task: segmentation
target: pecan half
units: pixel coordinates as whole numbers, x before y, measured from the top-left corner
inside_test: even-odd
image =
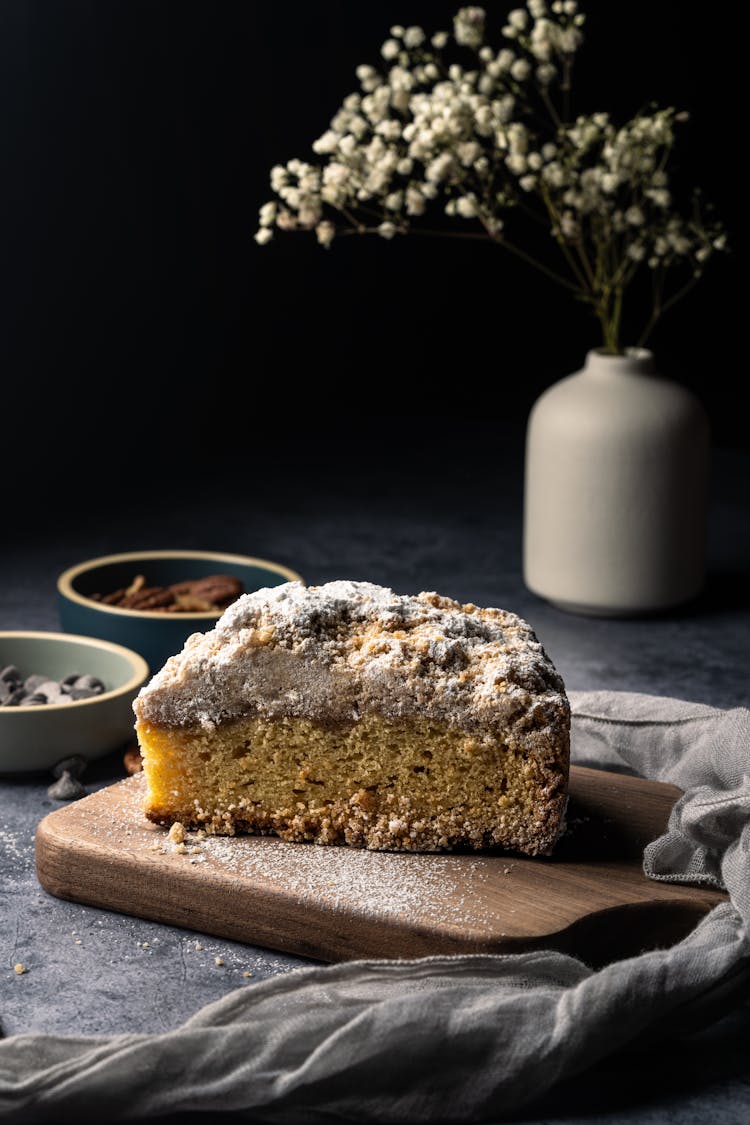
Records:
[[[169,589],[176,595],[196,598],[208,603],[210,607],[225,608],[240,596],[244,591],[244,587],[241,581],[233,575],[211,575],[200,579],[172,584]]]
[[[144,610],[162,609],[174,603],[174,596],[169,589],[161,587],[144,587],[136,593],[125,598],[121,604],[123,608],[128,608]]]

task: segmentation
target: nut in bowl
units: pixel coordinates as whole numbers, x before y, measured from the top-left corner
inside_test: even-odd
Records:
[[[0,631],[0,775],[48,770],[65,758],[76,757],[92,760],[122,747],[132,737],[133,721],[132,700],[150,675],[147,663],[139,654],[119,645],[88,636],[52,632]]]
[[[302,579],[299,574],[283,565],[260,558],[224,553],[187,550],[127,552],[101,557],[76,564],[60,575],[57,585],[59,618],[64,630],[98,637],[124,645],[141,654],[155,673],[169,657],[180,650],[189,635],[211,629],[227,606],[243,593]]]

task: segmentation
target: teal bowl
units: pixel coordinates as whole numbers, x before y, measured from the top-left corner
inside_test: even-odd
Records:
[[[0,775],[49,770],[61,760],[76,755],[92,760],[122,747],[134,737],[133,699],[149,675],[149,667],[140,655],[122,646],[95,638],[64,633],[27,631],[2,631],[0,635],[0,668],[14,664],[24,677],[37,673],[58,681],[73,673],[96,675],[105,685],[105,692],[97,696],[64,704],[0,707]]]
[[[211,630],[222,614],[215,611],[173,613],[127,609],[103,604],[90,597],[96,593],[104,594],[128,586],[137,574],[143,574],[148,585],[164,585],[222,574],[232,574],[242,581],[246,592],[294,581],[302,581],[299,574],[282,565],[262,559],[231,554],[186,550],[129,552],[76,563],[58,578],[58,609],[61,626],[67,632],[82,633],[120,644],[137,652],[147,661],[153,674],[159,670],[170,656],[180,651],[190,634]]]

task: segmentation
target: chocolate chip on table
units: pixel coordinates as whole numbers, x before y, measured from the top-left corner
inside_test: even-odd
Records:
[[[52,799],[61,801],[76,800],[86,795],[86,789],[79,781],[66,772],[61,776],[62,777],[47,788],[47,795]]]
[[[72,755],[67,758],[62,759],[53,766],[51,771],[54,777],[59,778],[66,772],[70,773],[74,777],[80,777],[86,769],[87,761],[82,755]]]
[[[48,787],[47,793],[50,798],[63,801],[79,799],[87,794],[85,788],[78,779],[85,769],[87,764],[86,759],[78,755],[74,755],[57,763],[52,770],[53,776],[58,779]]]

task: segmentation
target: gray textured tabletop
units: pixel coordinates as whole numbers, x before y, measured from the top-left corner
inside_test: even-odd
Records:
[[[520,551],[521,491],[518,474],[465,465],[436,488],[436,467],[425,463],[423,474],[318,474],[307,483],[294,473],[223,489],[220,497],[210,487],[164,506],[135,497],[110,524],[73,518],[63,532],[46,533],[43,528],[6,544],[0,566],[0,628],[57,629],[55,582],[58,572],[80,559],[127,549],[179,547],[235,551],[278,560],[298,570],[311,583],[342,577],[373,580],[403,592],[433,589],[466,601],[512,608],[530,621],[571,689],[607,688],[671,695],[724,707],[747,704],[750,639],[750,527],[747,503],[750,455],[721,449],[715,453],[707,587],[694,603],[662,616],[632,620],[594,619],[562,613],[533,596],[522,584]],[[29,1030],[80,1034],[123,1031],[159,1031],[177,1026],[203,1005],[234,989],[304,964],[302,959],[50,898],[39,886],[34,874],[33,845],[36,824],[54,805],[46,795],[49,777],[0,778],[0,855],[2,978],[0,1025],[5,1036]],[[737,1010],[678,1048],[634,1047],[563,1086],[528,1112],[525,1121],[648,1123],[707,1121],[722,1123],[750,1121],[749,1008]],[[120,753],[92,765],[85,779],[92,789],[124,776]],[[20,977],[12,969],[19,960],[30,970]]]

